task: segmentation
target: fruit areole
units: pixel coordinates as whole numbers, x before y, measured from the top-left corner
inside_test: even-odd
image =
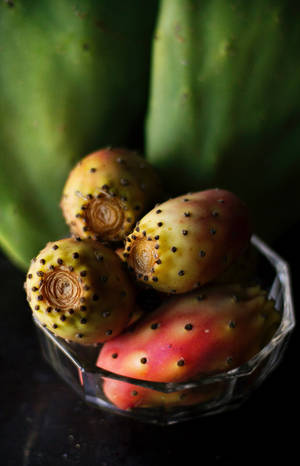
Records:
[[[68,232],[59,207],[59,202],[64,183],[73,164],[82,156],[104,145],[130,145],[142,125],[147,98],[151,39],[156,15],[157,1],[143,2],[136,0],[94,0],[40,0],[33,1],[17,0],[13,1],[2,1],[0,5],[0,167],[0,246],[14,262],[25,269],[29,266],[29,261],[46,242],[65,236]]]
[[[149,161],[159,168],[175,194],[214,187],[231,190],[248,204],[254,219],[256,232],[269,240],[273,240],[300,218],[298,205],[300,193],[300,88],[299,84],[300,62],[300,11],[288,0],[259,0],[255,1],[233,0],[161,0],[159,18],[154,38],[151,83],[151,92],[146,125],[146,154]]]

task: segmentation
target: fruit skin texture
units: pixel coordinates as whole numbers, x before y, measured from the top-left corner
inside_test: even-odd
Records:
[[[0,205],[0,246],[16,264],[26,271],[33,256],[50,240],[67,236],[68,230],[58,207],[64,183],[69,172],[78,159],[98,147],[109,144],[141,147],[142,124],[147,101],[152,33],[157,9],[157,0],[148,2],[115,0],[75,0],[37,0],[0,1],[0,32],[1,54],[0,81]]]
[[[98,358],[97,366],[124,376],[150,381],[165,382],[181,382],[212,374],[230,370],[246,362],[263,348],[271,338],[280,322],[280,313],[275,310],[273,301],[267,299],[265,291],[258,286],[252,287],[243,287],[237,283],[228,285],[208,286],[199,291],[180,296],[172,297],[159,308],[137,324],[131,331],[127,331],[103,345]],[[148,406],[167,403],[169,396],[147,388],[134,386],[137,393],[132,393],[132,389],[127,383],[106,379],[104,383],[104,391],[108,399],[121,409],[127,409],[138,406]],[[181,404],[182,392],[178,394],[177,402]],[[172,393],[170,399],[173,405],[176,394]],[[214,385],[211,390],[217,390]],[[188,389],[183,392],[189,394]]]
[[[111,241],[121,241],[131,231],[139,217],[159,199],[162,194],[162,188],[157,174],[150,164],[135,152],[120,148],[106,148],[94,152],[81,159],[71,171],[65,184],[60,204],[65,218],[73,234],[78,235],[83,238],[90,238]]]
[[[277,238],[300,219],[298,204],[300,193],[299,177],[300,171],[300,143],[299,132],[300,110],[300,90],[298,77],[300,70],[300,10],[292,0],[204,0],[197,2],[193,0],[162,0],[153,47],[150,96],[145,133],[146,142],[145,149],[148,160],[159,168],[173,195],[177,195],[188,190],[204,189],[215,186],[233,191],[247,203],[255,221],[255,232],[269,242]]]
[[[65,238],[57,241],[48,243],[44,249],[33,259],[28,271],[25,286],[28,301],[34,316],[55,335],[65,339],[83,344],[92,344],[105,341],[119,334],[128,324],[130,320],[135,301],[135,291],[118,258],[113,251],[99,243],[91,240],[85,240],[79,241],[73,238]]]
[[[210,189],[173,198],[157,206],[145,215],[138,223],[134,231],[127,237],[124,252],[124,256],[129,266],[135,273],[138,280],[148,284],[160,291],[168,293],[184,293],[207,283],[219,276],[248,246],[251,233],[251,228],[248,210],[244,203],[231,192],[217,189]]]

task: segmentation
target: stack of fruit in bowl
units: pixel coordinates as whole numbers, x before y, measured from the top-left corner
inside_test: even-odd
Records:
[[[282,306],[276,306],[267,289],[252,281],[257,271],[251,222],[247,207],[234,193],[216,188],[185,194],[169,199],[153,167],[139,155],[129,150],[106,148],[84,157],[71,171],[65,185],[61,201],[63,215],[70,228],[71,236],[48,243],[31,262],[25,284],[27,298],[35,319],[54,340],[84,348],[92,347],[97,353],[91,373],[98,374],[98,392],[96,404],[124,413],[157,409],[170,412],[191,406],[202,406],[228,396],[228,384],[224,390],[225,379],[232,380],[234,372],[262,353],[278,333],[283,319]],[[141,306],[138,297],[150,291],[154,298],[151,310]],[[84,386],[86,374],[80,372],[79,383]],[[252,381],[259,376],[252,370]]]

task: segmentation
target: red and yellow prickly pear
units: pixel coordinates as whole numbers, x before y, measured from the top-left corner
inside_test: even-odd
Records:
[[[203,375],[208,375],[226,371],[242,365],[262,349],[271,338],[280,322],[280,314],[274,307],[274,302],[267,299],[266,292],[258,286],[244,287],[238,284],[230,285],[208,286],[199,291],[171,298],[141,321],[132,329],[104,344],[98,357],[97,366],[124,376],[150,381],[163,382],[180,382],[190,380]],[[103,389],[108,399],[121,409],[161,404],[168,404],[168,400],[173,404],[176,398],[176,393],[168,395],[146,388],[106,378]],[[182,395],[191,393],[187,390],[177,393],[177,402],[180,404],[198,399],[199,395],[208,397],[214,393],[217,387],[211,386],[212,392],[204,393],[200,391],[190,395],[184,402]]]
[[[132,284],[116,254],[110,249],[95,241],[68,238],[49,243],[32,261],[28,271],[25,286],[28,301],[35,317],[46,327],[59,337],[84,344],[92,344],[108,340],[119,334],[128,324],[130,320],[135,301],[135,292]]]
[[[232,193],[226,190],[213,189],[189,194],[171,199],[154,208],[143,217],[136,225],[135,229],[126,239],[125,249],[123,254],[129,266],[135,273],[138,280],[146,282],[156,289],[168,293],[184,293],[210,282],[223,272],[248,246],[251,232],[248,210],[244,203]]]
[[[73,168],[65,184],[61,201],[61,206],[64,217],[71,230],[71,232],[83,238],[89,238],[110,241],[121,241],[131,231],[138,218],[160,198],[162,191],[158,177],[155,171],[148,162],[135,152],[118,148],[114,149],[106,148],[87,155]]]

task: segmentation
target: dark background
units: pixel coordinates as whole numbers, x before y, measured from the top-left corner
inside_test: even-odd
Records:
[[[1,372],[0,397],[1,401],[0,416],[0,463],[6,466],[66,466],[70,465],[105,466],[150,466],[182,464],[221,465],[270,464],[281,461],[288,465],[297,461],[298,453],[297,437],[299,404],[298,399],[299,330],[296,326],[281,364],[243,406],[234,411],[166,427],[157,427],[107,413],[85,405],[42,358],[23,289],[24,274],[14,267],[4,256],[0,254],[1,292],[2,297],[0,355]],[[300,224],[296,226],[271,245],[290,264],[293,287],[295,310],[300,299],[298,285],[298,251]]]

